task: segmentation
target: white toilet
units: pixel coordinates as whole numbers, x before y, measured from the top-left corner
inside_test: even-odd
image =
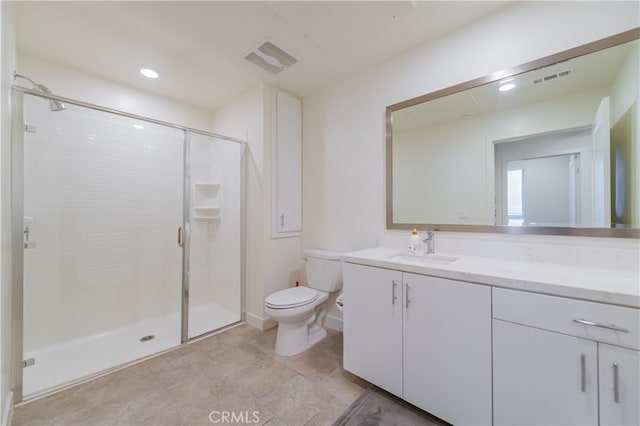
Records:
[[[276,346],[276,353],[285,356],[295,355],[306,350],[326,336],[326,331],[322,327],[322,321],[326,313],[325,303],[331,293],[338,291],[342,288],[342,265],[340,259],[340,253],[332,251],[319,249],[309,249],[304,251],[305,268],[308,283],[308,287],[301,286],[284,289],[269,295],[265,300],[265,313],[279,323],[278,328]]]

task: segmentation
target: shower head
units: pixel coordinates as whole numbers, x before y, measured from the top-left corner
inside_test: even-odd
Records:
[[[54,112],[59,111],[65,110],[66,109],[66,105],[63,103],[59,101],[51,100],[49,100],[50,108],[50,110]]]
[[[50,109],[52,111],[61,111],[66,109],[66,105],[59,101],[49,99]],[[51,90],[46,86],[42,84],[34,84],[34,89],[37,90],[41,91],[48,94],[52,94]]]
[[[34,90],[44,93],[49,94],[53,94],[51,90],[46,86],[42,84],[39,84],[35,82],[30,78],[26,76],[14,72],[14,78],[20,78],[24,79],[28,81],[32,84]],[[50,109],[52,111],[61,111],[66,109],[66,105],[60,101],[49,99]]]

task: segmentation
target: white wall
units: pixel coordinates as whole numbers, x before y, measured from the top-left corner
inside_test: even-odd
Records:
[[[639,6],[637,2],[608,2],[518,2],[446,36],[399,56],[392,60],[317,91],[304,98],[303,149],[304,206],[303,243],[305,247],[316,246],[346,251],[376,246],[385,229],[385,209],[384,114],[386,106],[540,58],[564,50],[631,29],[638,26]],[[570,251],[575,245],[566,245],[561,237],[547,237],[548,242],[561,244]],[[597,239],[580,239],[580,245],[598,245]],[[514,237],[503,241],[517,241],[519,237]],[[619,244],[616,240],[606,244]]]
[[[281,238],[275,239],[271,238],[271,153],[271,114],[271,87],[260,85],[224,108],[216,112],[213,125],[216,132],[248,140],[248,148],[246,166],[246,301],[245,310],[247,323],[264,330],[276,324],[264,314],[264,300],[266,296],[276,291],[293,285],[296,280],[300,280],[300,268],[302,267],[300,237]]]
[[[387,105],[482,76],[630,29],[638,25],[638,2],[519,2],[462,29],[371,69],[304,97],[304,206],[305,216],[303,246],[320,246],[342,250],[349,250],[376,245],[377,239],[385,226],[384,155],[384,112]],[[571,21],[571,31],[566,30]]]
[[[11,285],[11,206],[11,162],[10,158],[11,136],[11,102],[10,87],[12,83],[11,75],[15,66],[15,41],[12,22],[12,2],[2,1],[0,5],[0,38],[1,42],[0,59],[0,148],[0,190],[1,194],[0,223],[0,350],[0,424],[7,424],[12,405],[11,379],[12,373],[11,338],[12,317],[11,300],[12,296]]]

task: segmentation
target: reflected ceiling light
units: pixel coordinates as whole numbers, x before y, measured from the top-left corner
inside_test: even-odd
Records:
[[[507,83],[505,84],[504,84],[499,87],[499,91],[507,91],[513,89],[515,86],[515,84],[511,83]]]
[[[134,124],[133,127],[137,129],[144,129],[144,126],[140,124]]]
[[[141,70],[140,68],[140,73],[144,76],[148,78],[154,79],[159,77],[159,74],[155,70],[147,68],[142,68]]]

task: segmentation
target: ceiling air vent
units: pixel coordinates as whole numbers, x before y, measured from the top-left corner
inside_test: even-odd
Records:
[[[298,60],[277,46],[272,42],[267,40],[258,45],[246,54],[244,59],[253,64],[275,75],[297,63]]]
[[[565,77],[570,75],[572,71],[569,69],[562,71],[534,79],[532,82],[534,85],[546,82],[557,79],[558,78]]]

